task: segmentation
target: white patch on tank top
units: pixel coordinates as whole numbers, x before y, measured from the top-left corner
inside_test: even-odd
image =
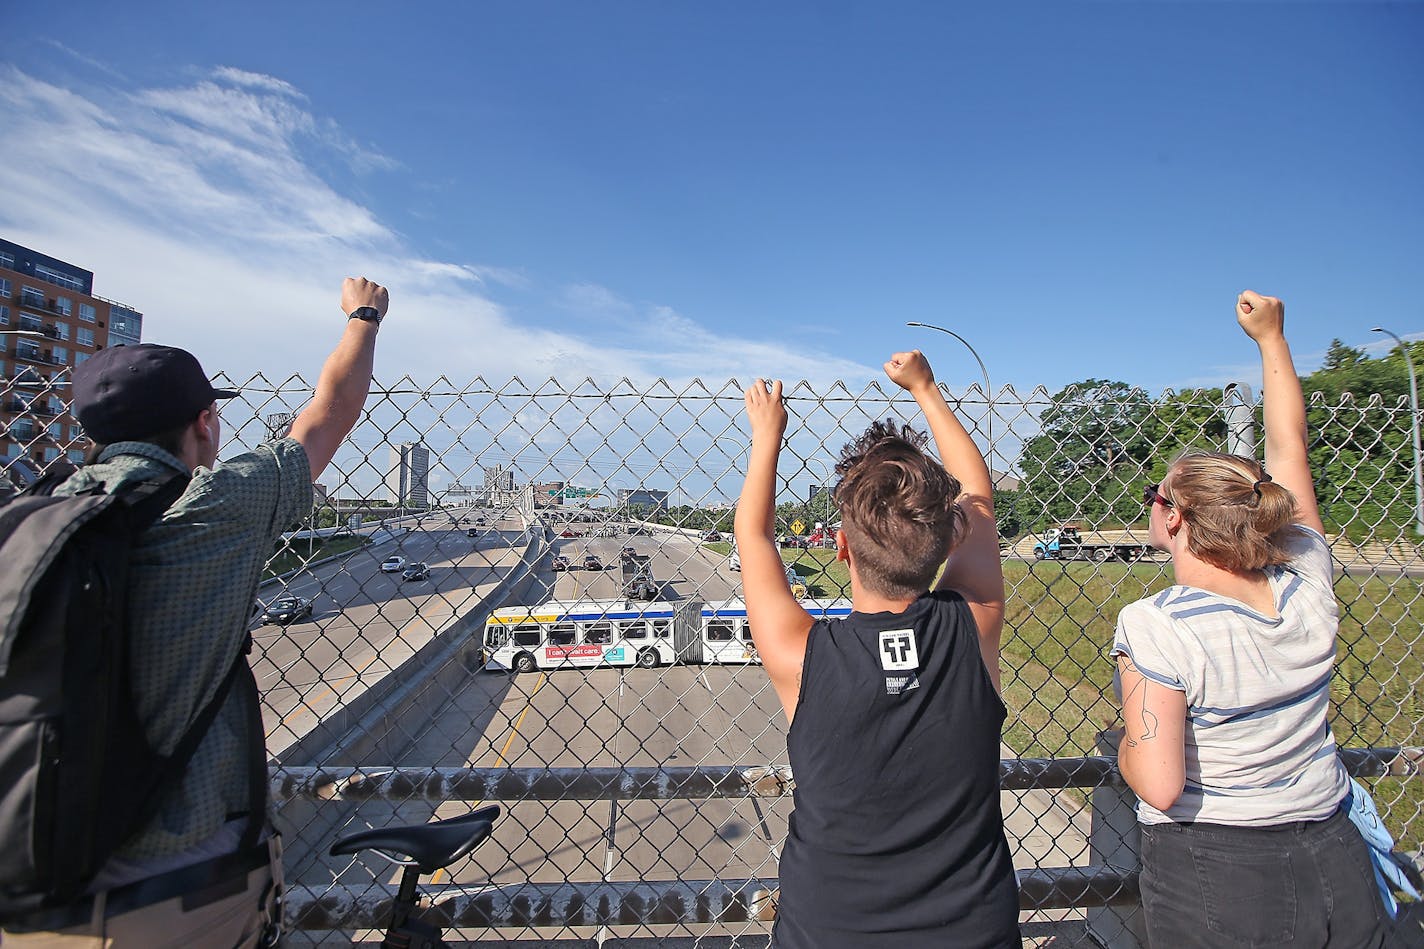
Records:
[[[915,672],[911,672],[905,675],[885,676],[886,695],[898,695],[919,688],[919,681]]]
[[[918,668],[917,642],[914,628],[879,631],[879,649],[882,668],[887,671],[910,671]]]

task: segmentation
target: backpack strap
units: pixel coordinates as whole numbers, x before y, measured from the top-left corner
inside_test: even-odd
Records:
[[[231,676],[238,678],[243,689],[248,715],[248,787],[249,819],[239,844],[239,852],[255,846],[266,823],[268,796],[268,765],[259,691],[247,657],[254,642],[249,634],[245,648],[237,656]]]
[[[51,469],[29,485],[18,496],[51,496],[56,488],[65,482],[72,473],[72,469],[63,471]]]
[[[121,489],[116,495],[128,506],[130,528],[135,538],[159,519],[185,491],[192,478],[186,474],[176,473],[165,480],[149,480],[135,483]]]

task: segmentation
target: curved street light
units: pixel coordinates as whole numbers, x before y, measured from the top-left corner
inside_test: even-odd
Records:
[[[936,325],[920,322],[907,322],[907,326],[925,328],[941,332],[951,336],[960,342],[970,353],[977,362],[982,374],[987,407],[986,422],[986,437],[988,441],[988,452],[986,452],[986,464],[990,469],[991,486],[993,481],[993,470],[991,459],[995,449],[993,434],[993,396],[989,374],[984,362],[969,342],[956,332]]]
[[[1416,495],[1416,529],[1419,534],[1424,535],[1424,467],[1421,467],[1421,446],[1418,397],[1416,375],[1409,348],[1397,334],[1376,325],[1371,331],[1389,336],[1394,340],[1403,353],[1409,375],[1410,387],[1412,430],[1414,457],[1414,475]]]

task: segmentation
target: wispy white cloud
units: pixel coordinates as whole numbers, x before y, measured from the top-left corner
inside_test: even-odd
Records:
[[[607,288],[596,284],[587,283],[571,284],[563,289],[561,303],[568,309],[578,312],[595,312],[603,315],[612,314],[628,314],[633,312],[632,305]]]
[[[307,101],[307,97],[291,84],[273,76],[252,72],[229,66],[221,66],[214,70],[214,77],[229,84],[265,92],[270,92],[302,101]]]
[[[125,80],[125,76],[118,70],[108,64],[79,52],[57,40],[51,38],[47,38],[41,41],[60,51],[87,67],[116,79]]]
[[[380,377],[511,377],[677,378],[771,375],[818,380],[868,377],[874,369],[818,354],[788,339],[737,339],[719,334],[667,307],[631,304],[596,283],[546,290],[551,310],[579,305],[619,313],[639,331],[608,333],[606,323],[593,322],[586,333],[557,329],[527,318],[524,304],[517,319],[491,293],[492,284],[538,293],[523,269],[427,258],[368,207],[336,188],[316,171],[331,149],[350,151],[351,137],[329,120],[315,115],[304,93],[279,78],[224,66],[184,85],[113,92],[68,88],[10,67],[0,67],[0,117],[6,126],[7,201],[0,208],[0,233],[95,271],[97,292],[128,302],[146,312],[145,337],[193,348],[209,368],[240,377],[261,370],[276,378],[298,370],[312,378],[343,324],[337,305],[340,278],[362,272],[392,288],[392,314],[383,330],[377,369]],[[368,168],[398,168],[369,148]]]

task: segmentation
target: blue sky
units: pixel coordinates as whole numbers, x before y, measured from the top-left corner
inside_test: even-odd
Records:
[[[891,350],[921,346],[956,389],[978,378],[972,359],[950,339],[902,326],[914,319],[952,327],[977,347],[997,385],[1058,387],[1088,377],[1121,379],[1153,390],[1258,377],[1252,350],[1230,315],[1235,292],[1246,286],[1283,296],[1301,369],[1313,369],[1332,337],[1374,346],[1373,324],[1423,336],[1424,164],[1424,4],[1165,3],[1025,4],[359,3],[80,3],[1,5],[0,123],[5,129],[0,234],[96,271],[96,291],[145,310],[147,338],[194,347],[211,370],[314,373],[340,328],[335,286],[356,271],[390,284],[394,303],[378,362],[379,377],[603,378],[872,380]]]

